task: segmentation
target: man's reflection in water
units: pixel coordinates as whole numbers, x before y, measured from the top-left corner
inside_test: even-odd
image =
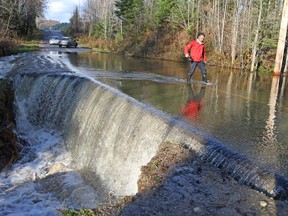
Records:
[[[203,105],[203,101],[205,93],[206,86],[202,86],[199,93],[197,94],[195,94],[191,84],[187,84],[188,92],[188,99],[187,104],[183,107],[181,109],[181,114],[185,117],[191,120],[197,120],[199,117],[200,109],[201,109]]]

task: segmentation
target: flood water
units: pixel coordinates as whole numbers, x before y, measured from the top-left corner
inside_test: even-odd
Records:
[[[186,74],[189,67],[188,63],[171,62],[127,57],[108,54],[85,53],[71,54],[66,58],[67,54],[57,55],[82,73],[118,89],[142,102],[147,103],[183,121],[188,122],[201,131],[218,140],[228,147],[255,160],[259,165],[288,177],[288,135],[287,131],[288,109],[288,90],[286,76],[282,79],[273,78],[271,74],[260,74],[214,67],[207,67],[208,79],[216,85],[205,87],[198,83],[192,83],[188,86],[185,82]],[[193,77],[194,80],[201,80],[201,74],[198,68]]]

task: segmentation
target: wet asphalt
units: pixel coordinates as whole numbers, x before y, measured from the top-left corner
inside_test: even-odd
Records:
[[[60,38],[62,38],[64,36],[62,32],[57,30],[45,30],[44,33],[44,40],[40,43],[41,51],[48,52],[61,52],[66,53],[91,52],[92,50],[93,49],[86,48],[79,44],[77,48],[72,47],[68,48],[64,47],[61,48],[57,45],[50,45],[49,43],[49,39],[53,36],[57,36]]]

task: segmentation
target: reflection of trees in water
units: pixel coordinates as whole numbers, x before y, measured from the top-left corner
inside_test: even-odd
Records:
[[[232,97],[231,93],[232,95],[232,91],[233,87],[232,89],[233,77],[233,72],[230,72],[226,87],[225,103],[224,107],[224,111],[225,115],[224,114],[225,119],[229,119],[231,114],[231,112],[230,112],[232,108],[231,104],[232,102],[231,97]]]
[[[279,77],[275,77],[274,75],[272,82],[270,96],[268,105],[269,107],[269,116],[267,121],[266,122],[266,131],[264,131],[264,132],[263,140],[266,144],[267,142],[272,144],[275,142],[276,144],[277,140],[275,130],[276,130],[275,126],[276,110],[277,102],[279,86]]]
[[[282,83],[280,79],[275,92],[275,85],[273,83],[270,92],[271,80],[271,74],[265,74],[249,73],[233,71],[220,73],[218,84],[215,88],[208,88],[205,100],[205,109],[200,113],[207,117],[203,122],[204,127],[208,127],[206,130],[228,145],[232,147],[237,151],[248,154],[254,158],[259,158],[261,162],[269,158],[271,154],[275,155],[275,159],[267,160],[267,164],[271,165],[282,166],[278,163],[285,163],[283,159],[280,161],[279,157],[283,157],[284,153],[287,158],[288,153],[284,151],[281,145],[287,135],[284,133],[285,127],[282,116],[285,118],[287,111],[285,106],[288,102],[284,100],[285,96],[286,77],[284,77]],[[270,99],[269,107],[266,106]],[[279,111],[279,116],[277,117],[277,111]],[[269,140],[264,143],[264,139]],[[279,153],[283,154],[280,156]]]
[[[92,68],[111,71],[134,72],[139,72],[152,73],[169,76],[175,77],[179,77],[184,78],[186,75],[188,69],[188,65],[179,62],[163,61],[142,58],[138,58],[128,57],[120,55],[109,54],[99,53],[78,53],[78,61],[80,61],[87,66]],[[76,65],[76,62],[73,60],[72,64]]]
[[[273,149],[274,145],[280,145],[277,147],[283,148],[277,139],[277,127],[276,129],[277,124],[276,123],[277,111],[283,100],[286,78],[287,77],[278,77],[274,76],[272,80],[272,82],[269,100],[268,107],[269,105],[269,114],[268,118],[266,122],[266,129],[263,134],[263,138],[264,144],[269,145],[273,145],[271,146]]]
[[[280,83],[278,84],[282,87],[281,88],[279,91],[280,96],[279,99],[279,107],[285,106],[283,105],[285,93],[285,89],[287,82],[286,83],[287,76],[283,76],[282,78],[283,79],[279,81]]]
[[[68,57],[71,64],[77,67],[78,65],[79,67],[78,60],[78,53],[76,52],[74,53],[70,52],[66,54]]]
[[[280,124],[281,119],[279,119],[279,109],[280,105],[284,98],[284,92],[285,88],[286,78],[281,77],[277,77],[273,76],[272,83],[269,97],[268,106],[269,110],[268,111],[268,115],[267,119],[265,123],[265,129],[263,130],[261,142],[258,148],[259,152],[259,156],[267,159],[269,158],[268,163],[277,165],[277,171],[285,172],[287,166],[284,161],[287,161],[287,151],[285,151],[285,146],[283,146],[283,138],[281,132]]]
[[[253,84],[255,80],[254,77],[256,77],[256,73],[252,73],[252,71],[249,75],[247,89],[247,98],[246,105],[247,111],[246,118],[248,122],[248,124],[250,123],[251,119],[251,103],[250,101],[253,89]]]

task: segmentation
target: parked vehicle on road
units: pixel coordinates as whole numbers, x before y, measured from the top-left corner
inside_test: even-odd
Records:
[[[60,49],[62,46],[65,47],[69,48],[70,47],[75,47],[75,49],[78,45],[77,41],[76,40],[69,37],[63,37],[60,41],[59,45]]]
[[[59,45],[60,41],[59,37],[57,36],[52,36],[50,40],[49,39],[49,44],[52,45]]]

